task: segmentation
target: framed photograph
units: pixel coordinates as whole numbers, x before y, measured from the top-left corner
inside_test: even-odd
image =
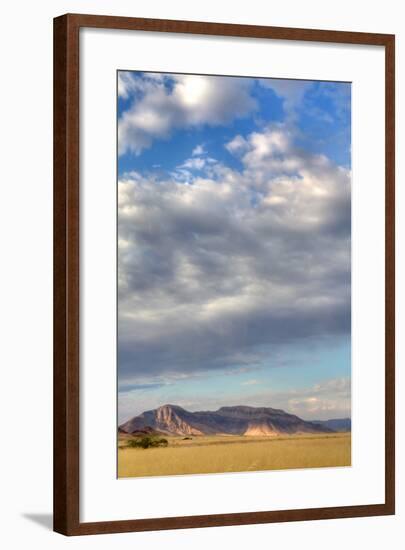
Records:
[[[66,535],[75,535],[338,518],[394,514],[394,35],[86,15],[65,15],[54,19],[54,530]]]

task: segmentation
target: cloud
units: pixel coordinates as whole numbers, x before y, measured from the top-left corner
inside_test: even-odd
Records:
[[[209,166],[217,163],[216,159],[206,156],[203,157],[194,155],[190,158],[185,160],[181,165],[176,168],[176,170],[183,174],[186,173],[188,178],[189,178],[193,175],[189,172],[195,170],[200,171],[205,168],[208,170]]]
[[[240,135],[236,135],[231,141],[225,144],[226,149],[233,155],[237,155],[245,151],[247,151],[246,150],[248,146],[247,142],[244,137]]]
[[[215,410],[222,406],[237,405],[261,406],[266,407],[278,408],[308,420],[324,420],[351,417],[351,383],[350,378],[344,377],[343,378],[325,379],[319,384],[303,387],[299,389],[275,390],[270,386],[257,391],[258,384],[256,380],[249,380],[243,384],[243,390],[238,393],[228,393],[224,395],[211,394],[202,396],[185,395],[184,390],[178,389],[173,392],[173,387],[168,387],[168,391],[136,392],[136,397],[130,392],[120,394],[119,422],[123,422],[143,411],[161,406],[165,402],[173,402],[191,411]]]
[[[137,155],[150,146],[155,139],[168,139],[174,129],[193,127],[204,125],[216,126],[226,124],[234,119],[243,117],[255,110],[257,106],[256,102],[250,95],[250,83],[247,79],[237,78],[195,75],[161,75],[157,78],[153,73],[145,73],[136,76],[125,72],[119,74],[118,92],[123,97],[128,97],[131,91],[134,92],[134,100],[130,108],[123,112],[119,120],[118,131],[119,154],[130,152]]]
[[[216,371],[239,366],[256,366],[276,353],[280,346],[292,346],[313,341],[320,342],[350,334],[350,172],[334,164],[324,156],[310,154],[295,147],[293,135],[287,126],[276,125],[244,137],[244,148],[235,148],[243,167],[242,171],[233,170],[220,163],[214,163],[184,183],[173,177],[160,178],[134,173],[120,179],[119,187],[119,376],[123,383],[134,375],[165,376],[180,373]]]
[[[261,382],[255,379],[251,379],[242,382],[241,385],[246,386],[257,385]]]
[[[201,143],[194,148],[192,152],[192,156],[198,156],[202,155],[206,153],[204,146]]]
[[[329,100],[333,106],[333,118],[339,119],[349,124],[350,124],[351,100],[351,84],[348,82],[319,82],[317,91],[314,95],[314,99],[321,97],[324,101]]]
[[[194,170],[202,170],[206,164],[206,159],[204,158],[198,157],[195,157],[188,159],[180,166]]]
[[[159,389],[165,386],[167,384],[161,383],[156,383],[136,384],[132,384],[128,383],[130,384],[124,384],[120,386],[119,387],[119,391],[122,393],[138,391],[154,390]]]
[[[259,81],[262,86],[266,88],[271,88],[276,94],[278,96],[283,99],[283,106],[287,116],[290,119],[295,117],[297,109],[301,106],[305,95],[309,89],[313,86],[314,82],[312,81],[285,79],[272,79],[260,79]]]
[[[150,92],[158,85],[164,83],[165,75],[158,73],[147,73],[145,78],[138,77],[136,72],[130,71],[118,71],[117,78],[117,91],[118,97],[126,100],[131,98],[134,99],[138,98]]]
[[[133,92],[136,88],[135,84],[135,80],[132,78],[131,73],[123,72],[119,71],[117,78],[117,90],[118,96],[124,99],[128,98],[131,92]]]
[[[336,379],[327,380],[323,382],[305,390],[291,391],[285,396],[286,407],[293,413],[306,418],[324,420],[334,418],[351,417],[351,382],[350,378],[345,377]]]

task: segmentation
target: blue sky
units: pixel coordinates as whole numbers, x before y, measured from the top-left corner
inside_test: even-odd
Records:
[[[119,422],[168,402],[193,410],[212,410],[224,405],[244,404],[279,407],[309,419],[350,416],[350,189],[351,175],[350,152],[351,84],[341,83],[129,72],[118,72],[118,212],[119,276],[118,328]]]

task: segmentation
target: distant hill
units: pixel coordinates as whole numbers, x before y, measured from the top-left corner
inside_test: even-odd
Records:
[[[311,421],[313,423],[325,427],[329,428],[336,432],[351,432],[351,418],[344,418],[342,419],[318,420]]]
[[[237,406],[222,407],[216,411],[210,411],[190,412],[179,406],[173,405],[164,405],[156,409],[146,411],[122,424],[119,428],[120,433],[138,434],[143,430],[155,430],[168,435],[262,435],[273,436],[283,434],[316,433],[334,433],[334,429],[322,424],[305,421],[297,416],[288,413],[280,409],[261,407]]]

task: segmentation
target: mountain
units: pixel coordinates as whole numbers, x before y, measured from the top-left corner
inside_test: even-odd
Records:
[[[156,430],[165,434],[174,435],[264,435],[273,436],[281,434],[314,433],[332,433],[335,431],[327,426],[305,421],[295,415],[289,414],[282,410],[263,407],[237,406],[222,407],[216,411],[210,411],[190,412],[179,406],[173,405],[164,405],[156,409],[146,411],[122,424],[119,428],[120,432],[132,433],[147,429]]]
[[[333,419],[321,421],[322,420],[317,420],[311,421],[312,423],[329,428],[336,432],[351,432],[351,418],[344,418],[342,419]]]

